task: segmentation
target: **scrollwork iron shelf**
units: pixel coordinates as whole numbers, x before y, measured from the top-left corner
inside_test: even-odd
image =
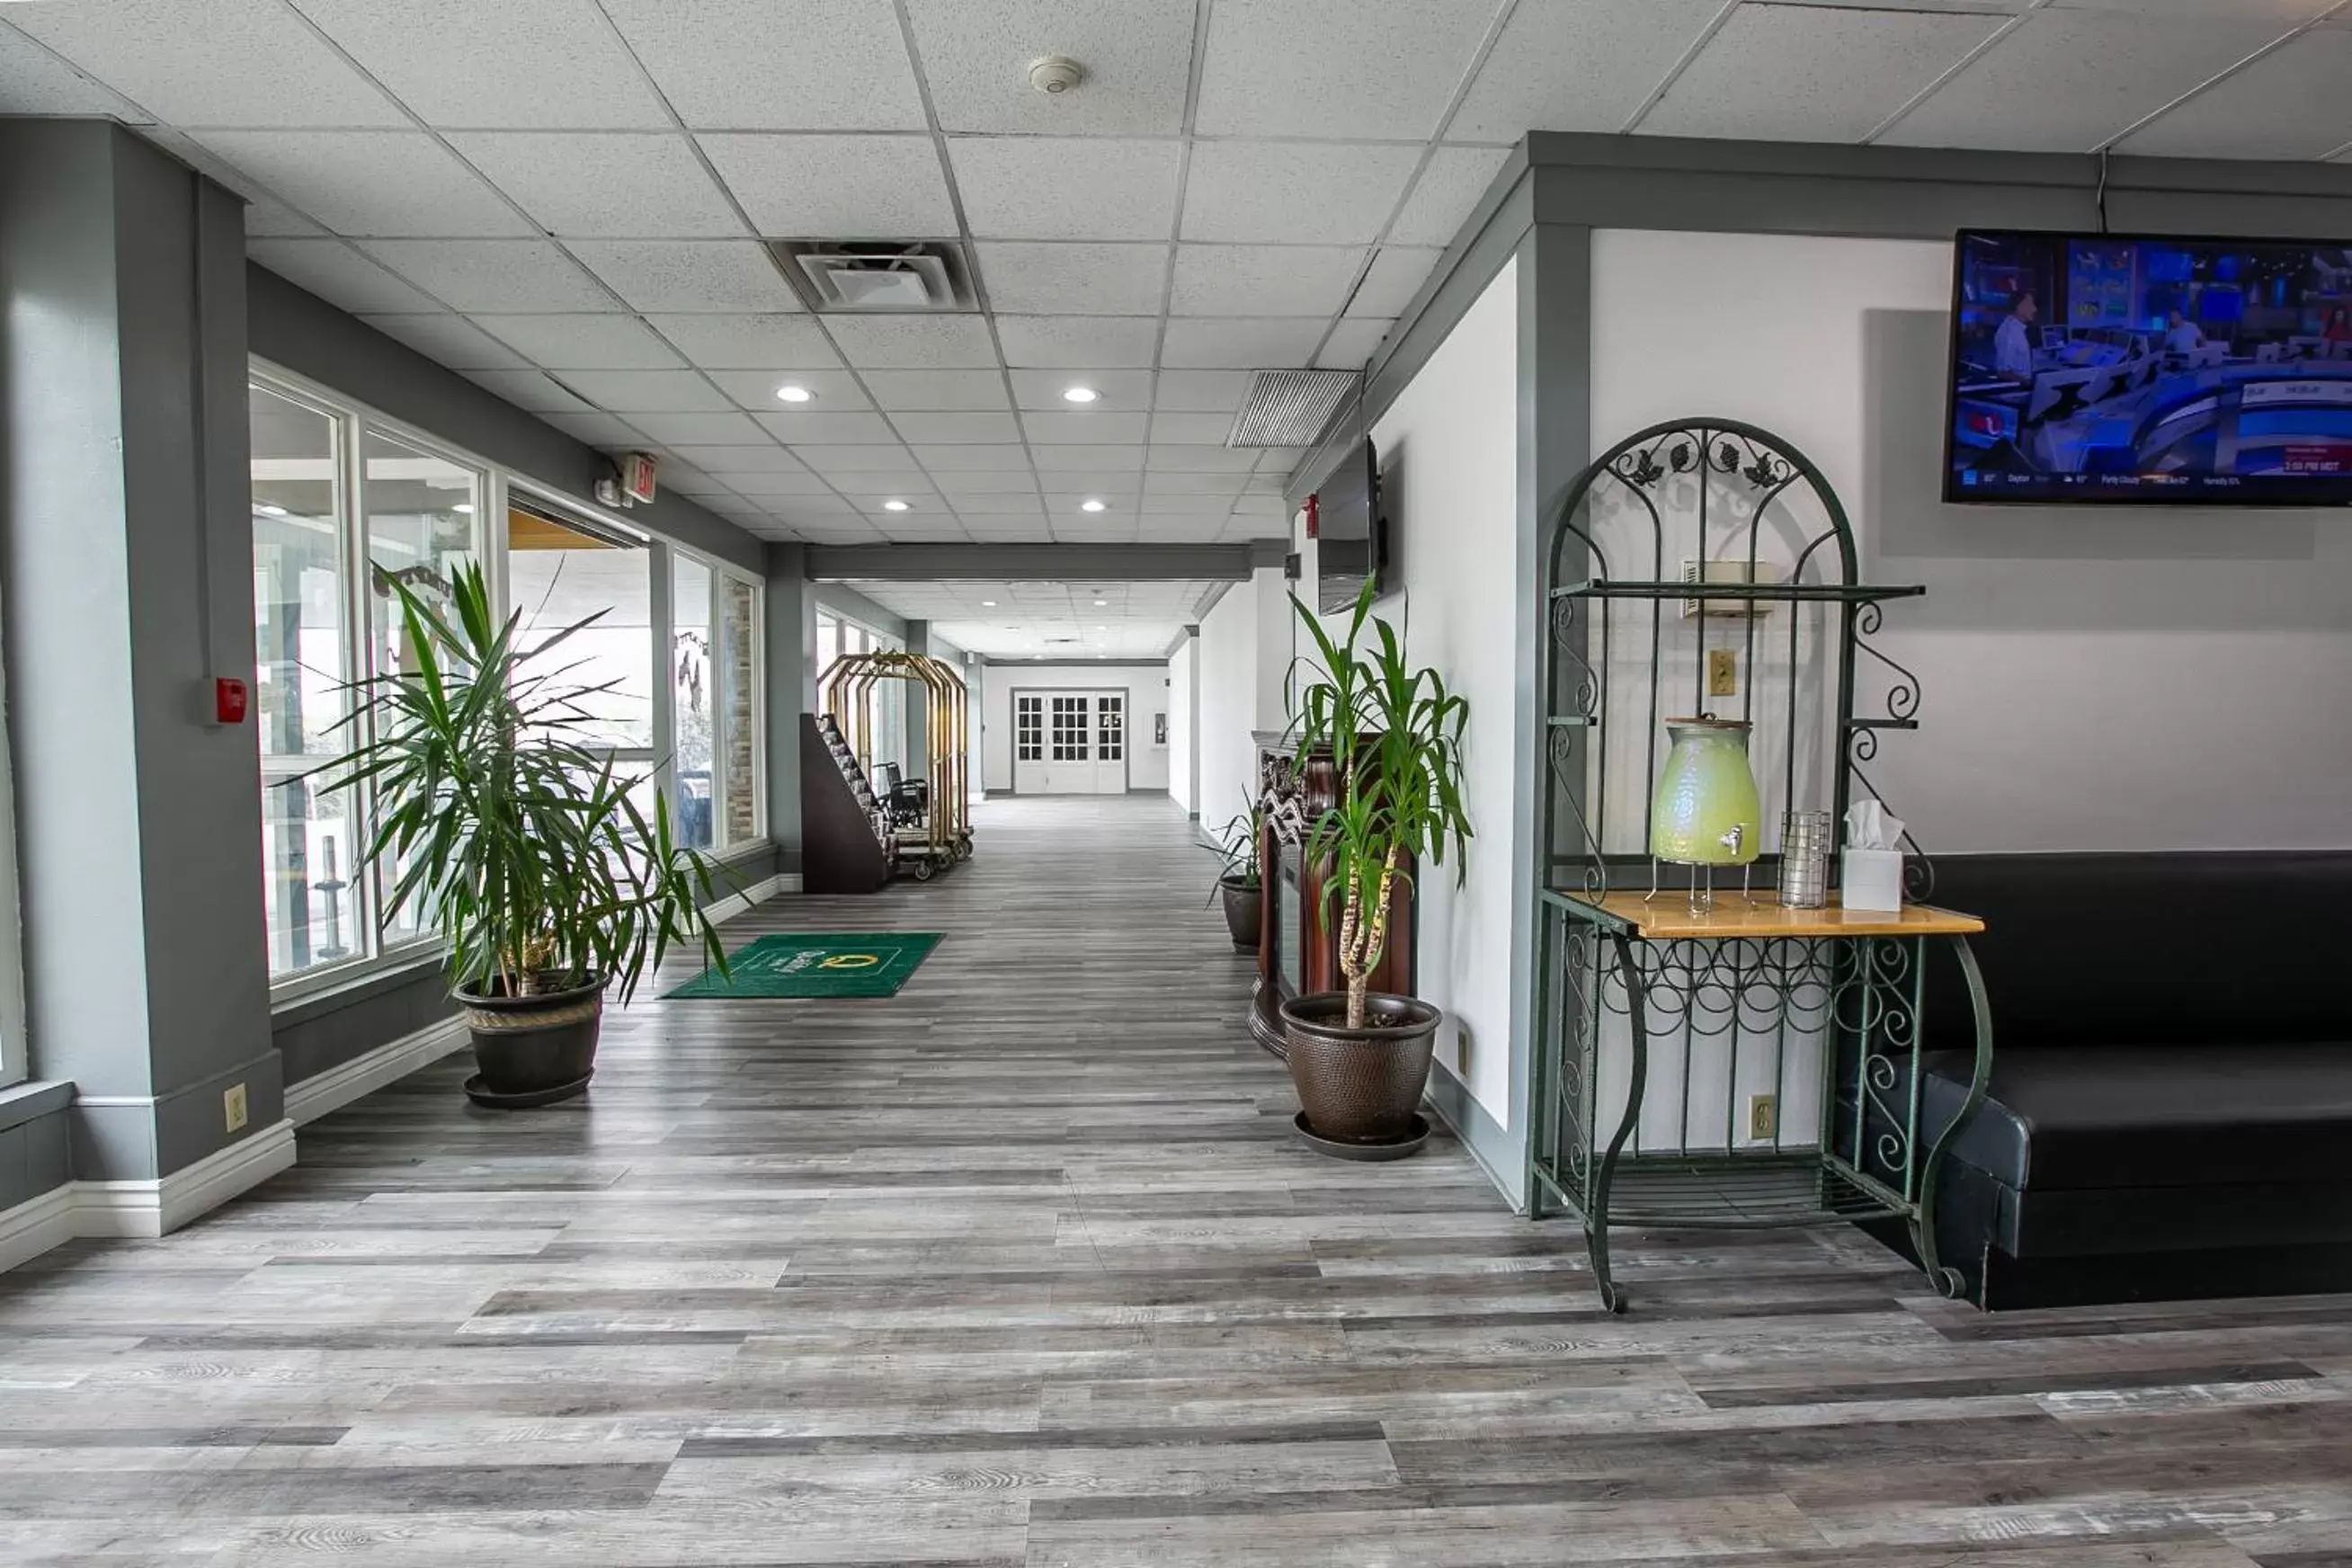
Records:
[[[1787,807],[1826,807],[1842,817],[1877,753],[1881,733],[1916,731],[1920,687],[1912,672],[1873,644],[1885,603],[1920,595],[1923,587],[1861,584],[1852,529],[1833,489],[1805,457],[1770,433],[1730,420],[1686,419],[1650,427],[1607,452],[1570,489],[1548,542],[1545,594],[1551,609],[1538,693],[1546,721],[1535,922],[1538,935],[1528,1190],[1532,1218],[1563,1208],[1581,1223],[1602,1302],[1623,1310],[1608,1248],[1612,1226],[1748,1227],[1875,1220],[1904,1224],[1932,1282],[1950,1293],[1960,1280],[1937,1258],[1931,1213],[1936,1178],[1948,1144],[1980,1102],[1992,1056],[1989,1014],[1969,939],[1975,919],[1913,902],[1896,915],[1781,909],[1771,895],[1742,891],[1697,912],[1659,888],[1646,820],[1666,716],[1711,710],[1751,724],[1769,847]],[[1952,946],[1977,1023],[1972,1082],[1957,1118],[1933,1128],[1924,1120],[1922,1003],[1929,943]],[[1707,692],[1707,650],[1731,646],[1745,679],[1727,704]],[[1932,866],[1906,834],[1907,889],[1917,900],[1932,888]],[[1742,1103],[1769,1094],[1775,1114],[1768,1131],[1741,1116]]]

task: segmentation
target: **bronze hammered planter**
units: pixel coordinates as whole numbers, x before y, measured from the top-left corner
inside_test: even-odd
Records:
[[[1219,879],[1218,886],[1232,943],[1236,951],[1255,953],[1260,946],[1262,890],[1260,882],[1227,877]]]
[[[1363,1148],[1417,1148],[1429,1131],[1417,1111],[1430,1070],[1434,1032],[1443,1016],[1438,1008],[1411,997],[1373,993],[1367,1000],[1368,1026],[1352,1030],[1346,1026],[1346,995],[1337,992],[1305,994],[1284,1003],[1280,1009],[1288,1047],[1287,1062],[1302,1105],[1301,1130],[1311,1142]]]
[[[466,1092],[476,1103],[497,1109],[520,1109],[554,1103],[583,1092],[591,1079],[600,1032],[604,979],[593,975],[585,984],[560,991],[520,995],[478,994],[460,988],[457,996],[470,1033],[478,1072],[465,1084]]]

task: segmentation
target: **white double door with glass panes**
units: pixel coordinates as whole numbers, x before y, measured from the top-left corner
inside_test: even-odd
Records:
[[[1122,795],[1127,789],[1127,693],[1119,690],[1072,691],[1013,691],[1014,746],[1013,784],[1016,795]]]

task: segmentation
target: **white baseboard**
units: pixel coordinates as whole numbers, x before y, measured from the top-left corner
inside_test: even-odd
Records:
[[[462,1016],[455,1015],[373,1048],[336,1068],[287,1086],[284,1092],[285,1116],[296,1127],[303,1126],[465,1047],[469,1039]]]
[[[69,1184],[0,1212],[0,1273],[11,1268],[78,1236],[74,1208],[75,1184]]]
[[[100,1237],[154,1237],[165,1235],[294,1164],[297,1154],[293,1121],[285,1119],[158,1181],[78,1181],[73,1187],[74,1235]]]
[[[296,1157],[295,1128],[291,1121],[281,1121],[160,1180],[71,1182],[0,1213],[0,1271],[5,1271],[68,1240],[79,1238],[156,1237],[169,1233],[292,1165]]]
[[[715,925],[784,892],[798,892],[801,883],[800,874],[779,874],[749,885],[737,893],[730,894],[708,906],[706,912]]]

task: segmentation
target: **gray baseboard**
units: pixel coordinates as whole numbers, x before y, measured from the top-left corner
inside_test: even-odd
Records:
[[[1514,1212],[1525,1215],[1524,1153],[1517,1139],[1499,1125],[1453,1072],[1441,1062],[1433,1062],[1424,1101],[1454,1132]]]

